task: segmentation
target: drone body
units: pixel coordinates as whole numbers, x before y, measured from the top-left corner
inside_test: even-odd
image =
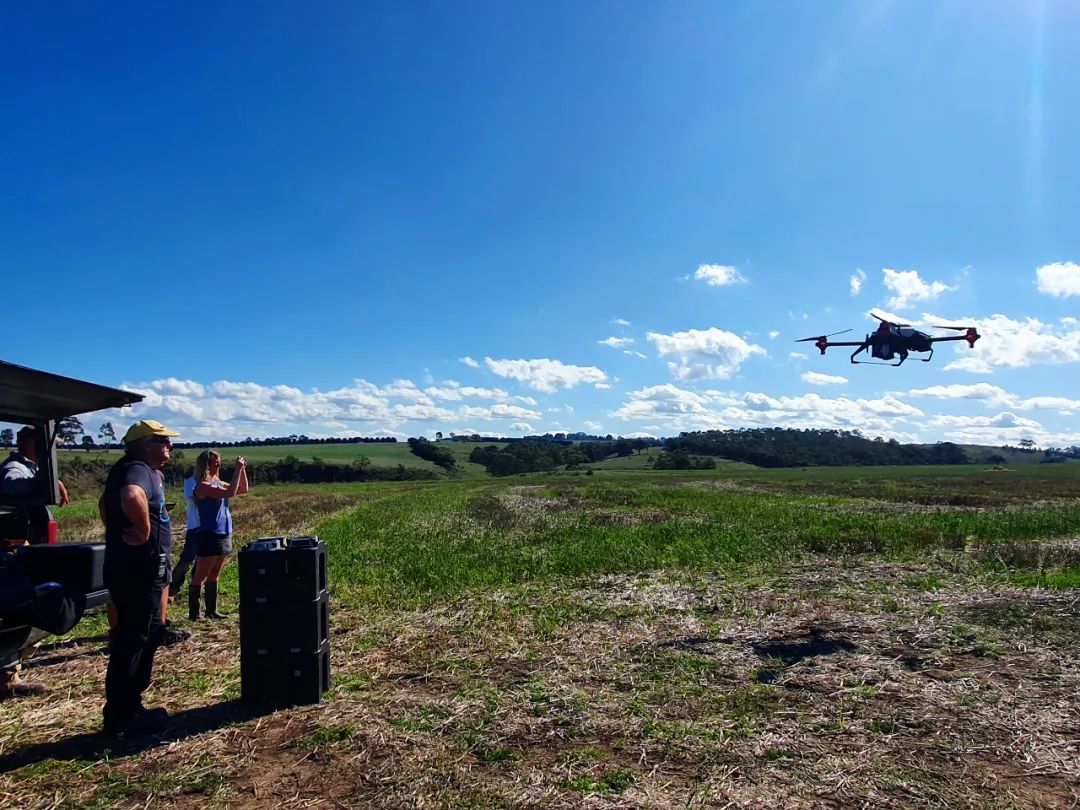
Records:
[[[972,348],[980,336],[974,327],[935,327],[965,332],[963,335],[933,336],[915,329],[909,325],[892,323],[872,313],[881,323],[877,329],[860,342],[852,341],[830,342],[827,335],[806,338],[795,342],[813,342],[823,355],[829,347],[844,346],[857,347],[850,357],[852,364],[878,364],[900,366],[911,352],[921,353],[929,352],[929,356],[922,361],[929,362],[933,354],[933,343],[964,340]],[[869,349],[874,361],[860,361],[855,358]],[[898,357],[897,363],[888,362]]]

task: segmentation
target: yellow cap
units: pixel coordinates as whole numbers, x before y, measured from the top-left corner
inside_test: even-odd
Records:
[[[181,436],[177,432],[169,430],[161,423],[155,420],[141,420],[130,427],[125,434],[123,438],[124,443],[127,444],[152,436],[175,437]]]

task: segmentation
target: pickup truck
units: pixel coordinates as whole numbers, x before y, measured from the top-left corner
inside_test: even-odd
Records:
[[[0,421],[36,427],[38,471],[32,496],[16,498],[0,494],[0,667],[7,668],[19,660],[21,650],[55,632],[68,632],[86,611],[103,606],[109,599],[102,580],[103,543],[59,543],[59,529],[47,508],[60,502],[55,435],[57,421],[64,417],[133,404],[144,399],[140,394],[73,379],[0,361]]]

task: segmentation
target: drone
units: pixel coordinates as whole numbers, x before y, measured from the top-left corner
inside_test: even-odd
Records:
[[[795,342],[813,342],[823,355],[829,347],[842,346],[857,346],[850,359],[852,364],[874,364],[898,367],[906,360],[910,352],[929,352],[929,357],[919,358],[924,362],[930,362],[934,352],[933,344],[946,341],[966,341],[971,349],[980,337],[975,327],[939,326],[933,328],[963,332],[963,335],[933,336],[915,329],[911,325],[893,323],[875,314],[869,313],[880,322],[879,327],[861,342],[851,341],[830,342],[829,337],[853,331],[849,329],[827,335],[808,337]],[[856,357],[868,349],[875,361],[857,360]],[[895,357],[899,358],[896,363],[890,362]]]

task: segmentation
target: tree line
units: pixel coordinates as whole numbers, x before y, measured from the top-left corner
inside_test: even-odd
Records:
[[[641,438],[596,442],[567,443],[556,441],[534,440],[514,442],[501,447],[490,445],[474,448],[468,460],[483,465],[492,476],[503,476],[526,472],[551,471],[563,466],[572,470],[583,464],[594,463],[612,457],[626,457],[655,444],[655,440]]]
[[[717,431],[687,432],[664,442],[666,451],[729,459],[768,468],[814,466],[915,465],[967,464],[970,460],[962,447],[948,441],[929,445],[901,444],[895,440],[867,439],[856,431],[812,429],[756,428]]]
[[[248,461],[247,466],[249,481],[253,484],[300,483],[340,483],[349,482],[430,480],[438,477],[434,471],[400,464],[393,466],[376,466],[364,455],[347,464],[337,464],[320,460],[304,461],[290,455],[278,461]],[[73,456],[64,460],[61,476],[69,492],[87,495],[103,487],[114,460]],[[181,453],[168,461],[162,471],[167,487],[179,486],[192,471],[192,465]],[[233,466],[224,463],[220,474],[223,480],[231,480]]]

